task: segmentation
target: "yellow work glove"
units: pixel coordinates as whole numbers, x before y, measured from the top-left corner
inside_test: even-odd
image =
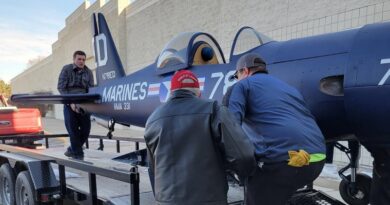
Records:
[[[298,152],[296,151],[288,151],[289,156],[289,160],[288,165],[295,167],[301,167],[307,165],[309,165],[310,157],[310,156],[307,152],[303,150],[299,150]]]

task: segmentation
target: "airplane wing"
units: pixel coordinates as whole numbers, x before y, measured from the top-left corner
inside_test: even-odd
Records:
[[[44,95],[22,94],[11,95],[11,102],[24,103],[47,104],[68,104],[73,103],[77,104],[90,103],[94,103],[100,100],[101,96],[98,94],[91,94],[85,93],[87,94],[74,94],[52,95]]]

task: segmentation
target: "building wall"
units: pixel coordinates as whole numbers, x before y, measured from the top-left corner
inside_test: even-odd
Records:
[[[202,31],[210,33],[217,39],[225,54],[229,54],[232,41],[237,30],[245,25],[253,27],[257,30],[266,34],[276,40],[286,40],[313,35],[339,31],[362,26],[368,23],[379,22],[390,19],[390,1],[366,1],[350,0],[346,1],[324,0],[315,1],[307,0],[235,0],[216,0],[212,1],[206,0],[151,0],[149,1],[136,1],[129,6],[126,11],[127,35],[128,39],[127,44],[127,67],[129,71],[138,69],[153,62],[165,44],[178,33],[188,31]]]
[[[362,26],[369,23],[386,21],[390,20],[390,0],[384,0],[290,0],[154,0],[136,0],[131,3],[127,0],[96,0],[92,5],[87,1],[74,11],[66,20],[66,26],[58,34],[58,40],[52,44],[52,54],[41,62],[31,67],[10,81],[14,93],[21,93],[41,91],[57,92],[56,86],[59,73],[64,65],[72,62],[72,53],[79,49],[86,51],[87,55],[87,65],[94,70],[94,58],[92,48],[91,16],[93,12],[103,12],[106,17],[120,56],[128,74],[154,62],[164,45],[178,33],[188,31],[204,31],[214,36],[222,48],[228,60],[233,37],[241,26],[251,26],[276,40],[285,40],[314,35],[345,30]],[[58,118],[62,118],[62,106],[56,105],[53,115]],[[362,164],[371,164],[371,159],[366,152],[363,156]],[[336,151],[335,161],[345,161],[345,157]]]

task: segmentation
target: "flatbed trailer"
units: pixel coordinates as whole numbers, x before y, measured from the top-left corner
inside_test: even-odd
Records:
[[[139,144],[144,142],[143,138],[135,137],[112,137],[92,135],[91,138],[116,140],[116,153],[109,153],[102,151],[85,149],[85,158],[81,160],[69,158],[63,155],[64,148],[50,148],[49,138],[66,137],[68,135],[39,135],[35,137],[44,140],[46,149],[33,149],[12,145],[0,144],[0,197],[5,198],[5,204],[11,204],[15,199],[18,204],[117,204],[130,204],[134,205],[143,204],[148,205],[155,204],[146,165],[146,152],[139,149]],[[335,205],[344,204],[310,187],[297,192],[288,204],[292,205],[299,204],[314,204]],[[229,204],[243,204],[243,187],[231,182],[228,195]],[[124,154],[120,154],[121,141],[129,141],[135,144],[135,152]],[[4,138],[5,142],[13,137],[9,136]],[[103,149],[101,140],[99,148]],[[20,140],[24,136],[18,136]]]

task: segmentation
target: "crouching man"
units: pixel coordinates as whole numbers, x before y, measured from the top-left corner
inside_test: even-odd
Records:
[[[167,102],[156,109],[147,120],[145,134],[145,139],[150,159],[150,170],[153,174],[151,178],[157,204],[173,204],[200,205],[204,204],[223,205],[227,204],[227,196],[228,186],[225,169],[234,170],[240,177],[248,177],[256,168],[253,146],[241,129],[240,125],[236,123],[225,107],[219,107],[216,101],[212,101],[200,99],[200,92],[198,79],[191,71],[183,70],[176,73],[171,79],[171,96]]]

